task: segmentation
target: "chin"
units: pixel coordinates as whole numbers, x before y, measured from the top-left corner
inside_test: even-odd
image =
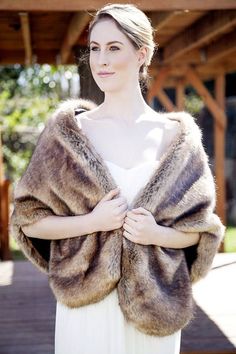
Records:
[[[123,89],[125,84],[123,81],[122,83],[120,79],[118,83],[118,80],[110,80],[110,78],[104,79],[96,77],[93,76],[94,80],[101,91],[106,92],[115,92]]]
[[[102,92],[117,92],[123,89],[119,87],[114,85],[103,85],[105,84],[101,85],[100,83],[100,85],[97,83],[98,86]]]

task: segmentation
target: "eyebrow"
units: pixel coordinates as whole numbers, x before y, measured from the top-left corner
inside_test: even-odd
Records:
[[[111,41],[106,43],[108,44],[106,45],[115,44],[113,43],[118,43],[123,45],[123,43],[119,41]],[[94,41],[92,41],[88,44],[92,44],[93,43],[98,45],[100,44]]]

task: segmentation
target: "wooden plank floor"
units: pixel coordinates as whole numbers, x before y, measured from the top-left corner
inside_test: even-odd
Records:
[[[54,297],[48,284],[46,275],[37,270],[29,261],[19,261],[13,262],[0,262],[0,354],[54,354],[54,338],[56,303]],[[236,284],[235,280],[236,270],[236,253],[231,254],[218,254],[215,258],[213,266],[207,277],[194,286],[194,296],[197,304],[195,318],[189,326],[182,331],[181,354],[226,354],[236,353]]]
[[[236,353],[236,264],[236,253],[220,253],[216,255],[213,264],[212,269],[204,279],[194,285],[193,289],[195,301],[197,305],[195,319],[182,333],[182,340],[181,353],[195,354],[213,354]]]

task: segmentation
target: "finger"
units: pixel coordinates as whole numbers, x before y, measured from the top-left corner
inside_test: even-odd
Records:
[[[132,219],[133,218],[126,217],[125,219],[125,223],[131,227],[134,228],[137,226],[137,221]]]
[[[125,202],[118,207],[118,211],[119,215],[120,213],[124,214],[123,217],[125,217],[127,212],[128,208],[127,202]]]
[[[131,226],[126,223],[125,224],[124,222],[123,227],[125,230],[126,231],[130,233],[130,234],[134,234],[135,231],[132,226]]]
[[[142,244],[142,242],[136,237],[128,233],[129,232],[124,231],[123,234],[123,236],[130,240],[131,241],[135,243]]]
[[[124,221],[127,213],[127,209],[121,214],[121,217]]]
[[[124,203],[128,203],[127,202],[126,198],[122,196],[119,196],[113,200],[114,206],[118,206],[117,207],[124,204]]]
[[[135,242],[136,242],[136,241],[135,237],[131,235],[131,234],[124,230],[123,232],[123,236],[130,240],[130,241]]]
[[[139,208],[135,208],[131,210],[132,212],[137,213],[141,213],[147,215],[151,214],[150,213],[149,211],[142,207],[137,207]]]
[[[133,213],[130,209],[127,213],[127,218],[128,218],[134,221],[139,222],[143,220],[143,216],[141,214]]]
[[[104,201],[112,199],[115,195],[117,195],[120,191],[119,187],[116,188],[108,192],[102,199]]]

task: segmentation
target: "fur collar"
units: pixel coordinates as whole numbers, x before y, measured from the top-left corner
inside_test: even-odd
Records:
[[[23,233],[22,226],[35,222],[49,215],[68,216],[81,215],[91,212],[97,204],[116,184],[101,156],[81,128],[79,117],[74,114],[77,110],[95,108],[95,104],[89,100],[73,99],[62,103],[48,121],[39,138],[29,165],[14,191],[14,209],[11,218],[11,231],[26,256],[41,270],[48,274],[50,286],[57,300],[70,307],[79,307],[100,301],[117,287],[120,306],[126,320],[130,322],[142,332],[151,335],[166,336],[184,327],[192,318],[194,307],[191,285],[206,275],[210,268],[215,254],[223,237],[225,229],[218,216],[214,214],[215,202],[215,183],[208,164],[208,159],[201,142],[201,131],[191,116],[184,112],[165,114],[166,119],[177,120],[180,124],[179,133],[161,158],[160,163],[147,182],[138,192],[131,204],[131,208],[142,207],[150,211],[158,224],[171,227],[184,232],[200,232],[199,244],[183,249],[174,249],[134,243],[124,237],[122,228],[105,232],[98,231],[93,234],[54,240],[47,240],[29,237]]]
[[[98,152],[95,148],[90,140],[82,130],[79,115],[75,115],[76,111],[81,109],[88,110],[94,109],[97,105],[92,101],[84,99],[69,99],[60,104],[53,118],[53,122],[55,129],[55,134],[60,134],[65,137],[69,126],[73,132],[73,137],[74,141],[70,141],[73,151],[77,152],[77,158],[80,159],[81,163],[85,163],[94,174],[94,176],[100,183],[102,178],[101,188],[104,188],[105,193],[112,189],[117,187],[116,183],[110,173],[109,169]],[[159,176],[166,175],[166,180],[174,168],[177,172],[179,167],[178,162],[182,165],[185,152],[198,146],[202,139],[202,134],[200,129],[195,122],[193,116],[185,112],[175,112],[171,113],[162,113],[168,120],[177,120],[180,124],[180,129],[178,135],[161,158],[157,168],[152,175],[145,187],[138,192],[131,205],[131,209],[137,207],[141,204],[145,206],[149,211],[154,212],[155,199],[158,197],[155,183]],[[212,201],[214,204],[214,184],[211,184],[212,194]],[[205,161],[208,164],[208,156],[204,155]],[[151,194],[154,199],[154,204],[150,198]],[[177,162],[172,166],[171,161]]]

